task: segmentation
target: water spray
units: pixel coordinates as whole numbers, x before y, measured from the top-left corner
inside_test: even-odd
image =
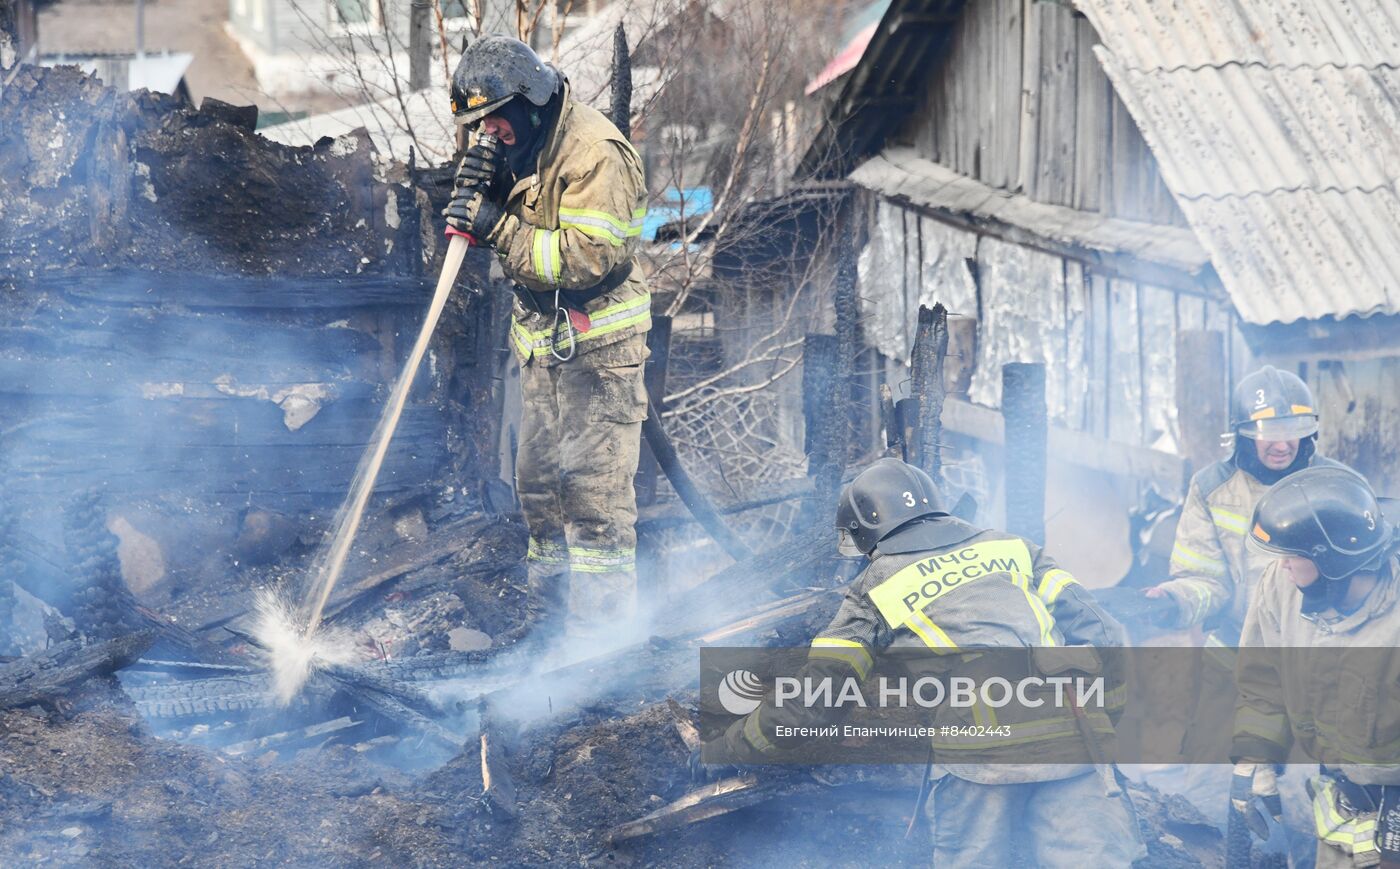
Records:
[[[347,498],[336,514],[331,544],[313,569],[314,579],[299,614],[280,598],[268,596],[259,600],[258,636],[268,650],[280,702],[289,702],[305,683],[320,656],[338,657],[338,643],[312,640],[320,626],[327,603],[341,575],[414,380],[473,238],[449,227],[449,243],[432,301],[412,350],[396,382],[370,442],[356,470]]]

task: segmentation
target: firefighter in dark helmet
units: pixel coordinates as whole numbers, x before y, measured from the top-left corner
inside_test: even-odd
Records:
[[[978,528],[948,514],[934,482],[922,469],[885,457],[860,473],[842,492],[836,519],[842,554],[867,556],[868,564],[849,588],[834,620],[813,640],[801,678],[842,680],[852,675],[864,681],[881,655],[892,653],[960,673],[986,658],[986,649],[1064,652],[1061,646],[1121,646],[1123,629],[1097,606],[1091,594],[1033,543],[1012,534]],[[996,710],[1004,736],[965,736],[935,711],[933,745],[937,776],[930,801],[934,830],[934,864],[940,867],[1011,866],[1014,831],[1025,831],[1029,854],[1040,867],[1126,866],[1143,853],[1131,805],[1104,763],[1096,770],[1082,726],[1069,711],[1044,707]],[[691,773],[698,779],[723,774],[723,763],[763,764],[802,739],[778,734],[808,732],[821,724],[826,710],[793,704],[775,705],[771,696],[711,745],[691,755]],[[1094,731],[1110,739],[1121,703],[1121,697],[1087,713]],[[951,569],[957,581],[930,583],[929,578]],[[1100,653],[1079,648],[1099,665]],[[725,760],[706,765],[702,754]]]
[[[648,407],[643,378],[651,298],[636,258],[647,196],[641,159],[623,134],[600,113],[572,98],[566,78],[519,40],[490,35],[467,47],[452,78],[452,107],[458,123],[469,128],[469,145],[459,169],[453,198],[445,213],[451,226],[494,250],[516,296],[509,339],[521,367],[523,408],[516,468],[518,493],[529,532],[528,563],[533,623],[552,634],[566,611],[569,633],[597,634],[631,615],[635,604],[635,500],[632,481],[639,459],[641,425]]]
[[[1295,747],[1318,766],[1310,767],[1311,822],[1316,839],[1316,865],[1320,868],[1400,865],[1400,710],[1393,687],[1400,683],[1400,542],[1382,504],[1364,479],[1346,468],[1305,468],[1274,485],[1258,502],[1246,538],[1267,563],[1243,627],[1236,674],[1238,691],[1231,756],[1236,761],[1231,803],[1263,833],[1265,814],[1280,815],[1275,771]]]

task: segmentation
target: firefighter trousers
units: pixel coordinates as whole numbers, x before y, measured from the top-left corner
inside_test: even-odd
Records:
[[[516,466],[516,488],[529,533],[528,564],[532,611],[552,622],[567,612],[565,628],[570,635],[599,634],[610,624],[633,616],[636,604],[635,535],[636,507],[633,481],[639,462],[641,427],[648,405],[643,379],[644,335],[639,334],[556,365],[526,364],[521,368],[522,416]]]
[[[993,866],[1033,865],[1045,869],[1078,869],[1082,867],[1128,867],[1145,853],[1139,833],[1136,816],[1126,791],[1117,797],[1107,796],[1102,778],[1094,771],[1064,779],[1016,784],[980,784],[947,774],[937,781],[926,805],[933,821],[934,869],[982,869]]]

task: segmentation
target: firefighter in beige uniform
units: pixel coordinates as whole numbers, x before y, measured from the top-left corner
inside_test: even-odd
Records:
[[[1263,814],[1280,815],[1274,772],[1296,743],[1322,770],[1309,781],[1319,868],[1400,864],[1400,709],[1394,690],[1400,682],[1400,546],[1379,502],[1364,479],[1344,467],[1303,470],[1273,487],[1259,502],[1251,524],[1250,541],[1276,560],[1265,571],[1244,623],[1237,671],[1238,699],[1231,756],[1236,762],[1231,801],[1263,832]]]
[[[1267,366],[1244,377],[1234,390],[1230,415],[1235,450],[1231,457],[1207,467],[1193,476],[1179,522],[1171,561],[1171,579],[1147,592],[1150,596],[1170,596],[1177,604],[1180,628],[1208,627],[1204,654],[1183,749],[1187,761],[1185,793],[1207,816],[1224,825],[1228,803],[1220,797],[1229,773],[1226,765],[1200,763],[1206,758],[1224,757],[1233,710],[1234,651],[1251,594],[1269,559],[1246,548],[1247,523],[1257,501],[1273,483],[1311,466],[1342,466],[1315,453],[1318,417],[1310,390],[1296,375]]]
[[[528,561],[533,618],[557,619],[567,608],[569,632],[597,633],[635,609],[635,499],[632,482],[639,458],[641,424],[648,408],[643,376],[651,298],[636,258],[647,194],[640,157],[619,130],[599,112],[572,99],[566,78],[520,41],[503,37],[484,37],[465,50],[452,81],[453,110],[459,124],[473,126],[472,142],[459,169],[454,197],[446,212],[450,225],[495,249],[503,270],[517,288],[509,340],[520,363],[523,407],[516,467],[517,490],[529,532]]]
[[[1270,485],[1303,468],[1338,464],[1315,453],[1318,417],[1311,391],[1296,375],[1267,366],[1243,378],[1234,389],[1231,413],[1234,454],[1193,475],[1179,521],[1171,561],[1170,579],[1149,592],[1153,596],[1169,595],[1178,605],[1180,627],[1210,626],[1207,644],[1223,647],[1235,646],[1252,590],[1269,560],[1246,550],[1247,521],[1256,503]]]

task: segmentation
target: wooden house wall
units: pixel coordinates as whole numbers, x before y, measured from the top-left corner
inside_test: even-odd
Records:
[[[1114,91],[1091,49],[1100,40],[1089,22],[1064,5],[1033,0],[978,0],[969,3],[956,26],[949,54],[930,78],[924,99],[892,142],[916,147],[923,156],[992,186],[1025,193],[1037,201],[1138,221],[1183,226],[1188,225],[1161,178],[1157,165],[1128,111]]]
[[[1000,366],[1016,360],[1047,363],[1047,398],[1054,423],[1127,445],[1153,446],[1165,433],[1174,444],[1181,441],[1177,421],[1176,344],[1185,331],[1213,330],[1226,336],[1228,370],[1244,364],[1245,350],[1229,308],[1213,299],[1099,272],[1090,264],[964,230],[938,220],[936,213],[898,205],[866,192],[860,209],[870,241],[861,253],[860,286],[864,338],[898,366],[906,363],[918,306],[941,302],[951,311],[954,368],[966,368],[962,398],[987,406],[1000,406]]]

